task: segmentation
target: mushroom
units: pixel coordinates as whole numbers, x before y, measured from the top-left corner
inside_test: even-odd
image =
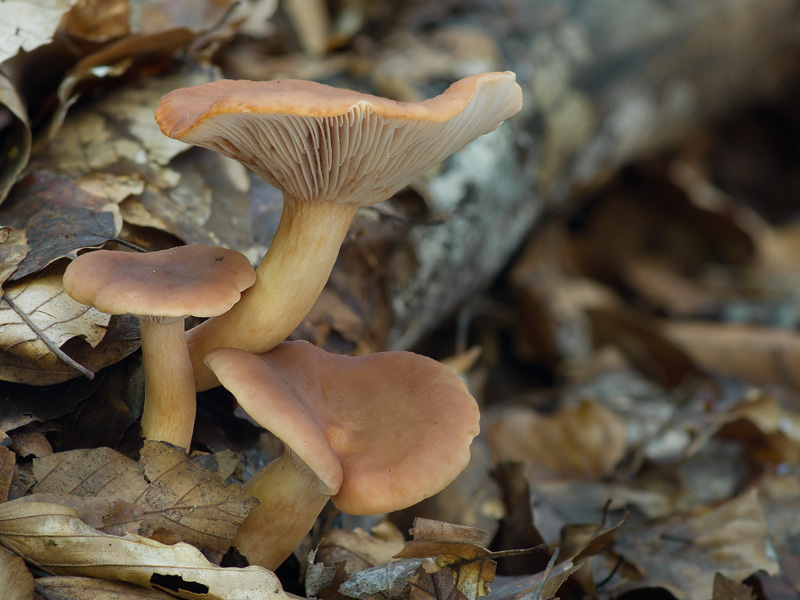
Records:
[[[144,438],[165,441],[188,450],[193,431],[196,408],[194,377],[185,336],[184,319],[188,316],[207,317],[216,316],[230,309],[239,299],[242,291],[255,283],[255,271],[245,256],[233,250],[201,245],[189,245],[150,253],[102,250],[81,255],[69,264],[63,278],[64,289],[75,300],[109,314],[133,314],[139,319],[145,380],[145,400],[141,422]]]
[[[521,108],[521,91],[510,71],[469,76],[453,84],[442,95],[420,102],[399,102],[307,81],[285,80],[258,82],[227,79],[172,91],[161,99],[155,117],[164,135],[213,150],[237,160],[283,192],[284,206],[280,224],[268,251],[257,270],[257,282],[232,310],[191,330],[187,335],[199,391],[219,384],[202,363],[206,354],[217,347],[233,347],[263,354],[285,339],[309,312],[325,284],[357,208],[385,201],[416,177],[481,135],[492,131]]]
[[[329,497],[339,509],[352,514],[378,514],[408,507],[444,489],[465,467],[470,459],[469,445],[479,431],[479,412],[477,404],[455,372],[437,361],[409,352],[385,352],[355,357],[331,354],[304,341],[283,342],[268,354],[254,355],[238,349],[222,348],[210,352],[205,359],[209,367],[250,416],[284,442],[285,453],[265,467],[245,484],[244,491],[258,498],[261,505],[251,510],[232,543],[251,563],[275,570],[310,530]]]

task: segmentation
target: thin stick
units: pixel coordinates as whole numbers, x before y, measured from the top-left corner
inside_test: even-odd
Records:
[[[549,576],[550,573],[555,564],[556,561],[559,554],[559,549],[557,546],[553,551],[551,558],[542,574],[542,576],[535,590],[531,600],[542,600],[541,595],[545,582]]]
[[[92,371],[77,362],[69,356],[62,350],[33,322],[28,315],[23,312],[9,297],[3,295],[0,299],[4,300],[15,313],[27,324],[30,329],[34,331],[41,341],[63,362],[79,372],[92,381],[95,375]]]
[[[125,246],[134,250],[138,252],[145,253],[149,252],[146,249],[126,240],[119,238],[114,238],[111,240],[119,244]]]

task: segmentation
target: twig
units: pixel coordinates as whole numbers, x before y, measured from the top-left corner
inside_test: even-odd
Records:
[[[523,600],[542,600],[541,595],[545,582],[554,566],[559,554],[559,547],[554,548],[554,549],[551,557],[533,594],[530,598],[523,598]]]
[[[133,243],[123,239],[115,237],[111,239],[118,244],[125,246],[134,250],[138,252],[145,253],[149,252],[145,249]]]
[[[8,297],[3,295],[0,299],[4,300],[15,313],[27,324],[30,329],[34,331],[41,341],[63,362],[82,374],[90,380],[94,378],[95,374],[90,370],[77,362],[69,356],[54,343],[30,318],[27,314],[23,311]]]

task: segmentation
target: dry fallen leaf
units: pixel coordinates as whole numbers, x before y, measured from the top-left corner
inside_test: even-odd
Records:
[[[405,543],[405,539],[402,533],[389,521],[385,521],[371,529],[369,533],[360,528],[353,530],[336,529],[328,531],[319,545],[316,556],[320,560],[328,565],[334,564],[339,561],[346,560],[345,571],[350,573],[386,563],[391,561],[393,556],[402,550]]]
[[[714,373],[744,380],[756,385],[779,383],[799,389],[800,381],[793,366],[800,361],[800,336],[796,331],[754,325],[728,324],[709,322],[696,322],[664,321],[659,328],[664,337],[684,352],[702,369]]]
[[[747,585],[732,580],[720,573],[716,573],[714,578],[713,589],[713,600],[754,600],[755,596],[752,588]]]
[[[38,274],[4,285],[5,297],[11,300],[38,328],[54,345],[61,346],[71,338],[79,336],[92,346],[96,346],[105,335],[110,316],[73,300],[63,291],[62,280],[64,265],[57,264]],[[0,349],[27,361],[42,371],[61,361],[47,346],[40,335],[16,312],[0,298]],[[0,378],[4,378],[1,368]]]
[[[15,470],[16,458],[16,454],[12,451],[5,447],[0,446],[0,504],[9,500],[9,494]]]
[[[33,597],[34,589],[34,584],[33,577],[22,559],[5,551],[0,551],[0,590],[2,590],[4,600],[29,600]]]
[[[635,587],[664,587],[679,600],[707,600],[713,593],[711,573],[718,572],[738,582],[761,570],[773,575],[779,571],[779,566],[771,557],[768,547],[765,517],[755,489],[703,514],[681,519],[676,518],[648,528],[630,528],[623,530],[617,540],[618,550],[641,566],[646,578],[636,582]]]
[[[43,595],[48,600],[171,600],[175,597],[159,590],[148,589],[137,585],[124,582],[86,577],[53,576],[37,578],[34,583],[36,591]]]
[[[0,171],[0,205],[2,203],[9,191],[28,162],[30,156],[32,137],[27,113],[23,99],[13,84],[4,74],[0,72],[0,106],[5,107],[7,113],[11,118],[11,123],[4,123],[3,134],[0,140],[0,156],[4,157]],[[0,15],[4,7],[0,6]],[[0,32],[3,26],[0,21]]]
[[[512,551],[492,552],[480,545],[488,541],[488,533],[479,529],[419,518],[414,521],[412,531],[413,539],[406,543],[402,551],[397,554],[395,558],[433,558],[437,567],[441,569],[449,568],[452,573],[453,582],[460,593],[470,600],[475,600],[490,593],[488,584],[494,579],[496,567],[495,558],[530,553],[533,549]]]
[[[51,500],[55,494],[100,498],[130,504],[129,509],[120,503],[114,510],[114,514],[100,514],[105,525],[125,528],[129,525],[142,526],[137,533],[148,535],[157,530],[171,531],[184,541],[222,553],[226,552],[238,528],[256,501],[244,494],[239,486],[227,484],[216,474],[188,458],[183,451],[160,442],[147,442],[141,451],[142,460],[138,463],[109,448],[67,451],[35,460],[33,473],[38,482],[33,495],[46,494]]]
[[[28,252],[11,276],[13,281],[40,271],[57,259],[77,256],[77,251],[87,247],[99,246],[116,238],[122,228],[122,218],[117,205],[107,199],[84,190],[70,178],[52,171],[34,170],[15,186],[0,214],[5,224],[25,232]]]
[[[94,42],[103,42],[129,33],[128,21],[130,14],[130,7],[127,0],[79,0],[69,12],[65,20],[64,27],[67,34],[73,37]]]
[[[490,445],[497,461],[521,461],[529,464],[534,479],[599,478],[609,475],[624,455],[627,447],[625,422],[598,402],[584,401],[574,406],[563,408],[552,415],[544,415],[518,406],[500,411],[491,417],[487,433]]]
[[[59,575],[77,575],[125,581],[151,589],[164,590],[176,596],[190,600],[251,600],[255,598],[270,600],[287,600],[279,581],[273,573],[260,567],[234,568],[221,568],[210,563],[197,548],[188,544],[165,545],[153,540],[130,534],[120,537],[100,533],[80,520],[72,509],[49,503],[26,502],[17,500],[0,505],[0,544],[47,572]]]
[[[0,63],[17,54],[18,50],[30,51],[51,41],[63,17],[77,0],[42,0],[32,3],[26,0],[6,0],[0,3]]]

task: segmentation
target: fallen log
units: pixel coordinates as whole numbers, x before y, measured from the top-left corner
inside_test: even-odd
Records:
[[[780,88],[793,71],[792,48],[796,46],[796,1],[764,0],[689,2],[598,0],[588,3],[555,3],[548,0],[518,0],[510,3],[476,2],[464,11],[418,3],[398,9],[391,22],[419,28],[420,32],[388,38],[368,70],[367,85],[382,93],[407,100],[432,95],[469,70],[515,70],[524,93],[524,110],[497,131],[477,140],[447,161],[443,168],[400,198],[396,205],[422,216],[395,223],[381,211],[379,220],[355,227],[329,283],[328,290],[297,334],[340,350],[409,349],[457,309],[476,297],[492,282],[544,212],[561,208],[574,188],[587,185],[628,161],[666,147],[701,123],[721,117]]]

